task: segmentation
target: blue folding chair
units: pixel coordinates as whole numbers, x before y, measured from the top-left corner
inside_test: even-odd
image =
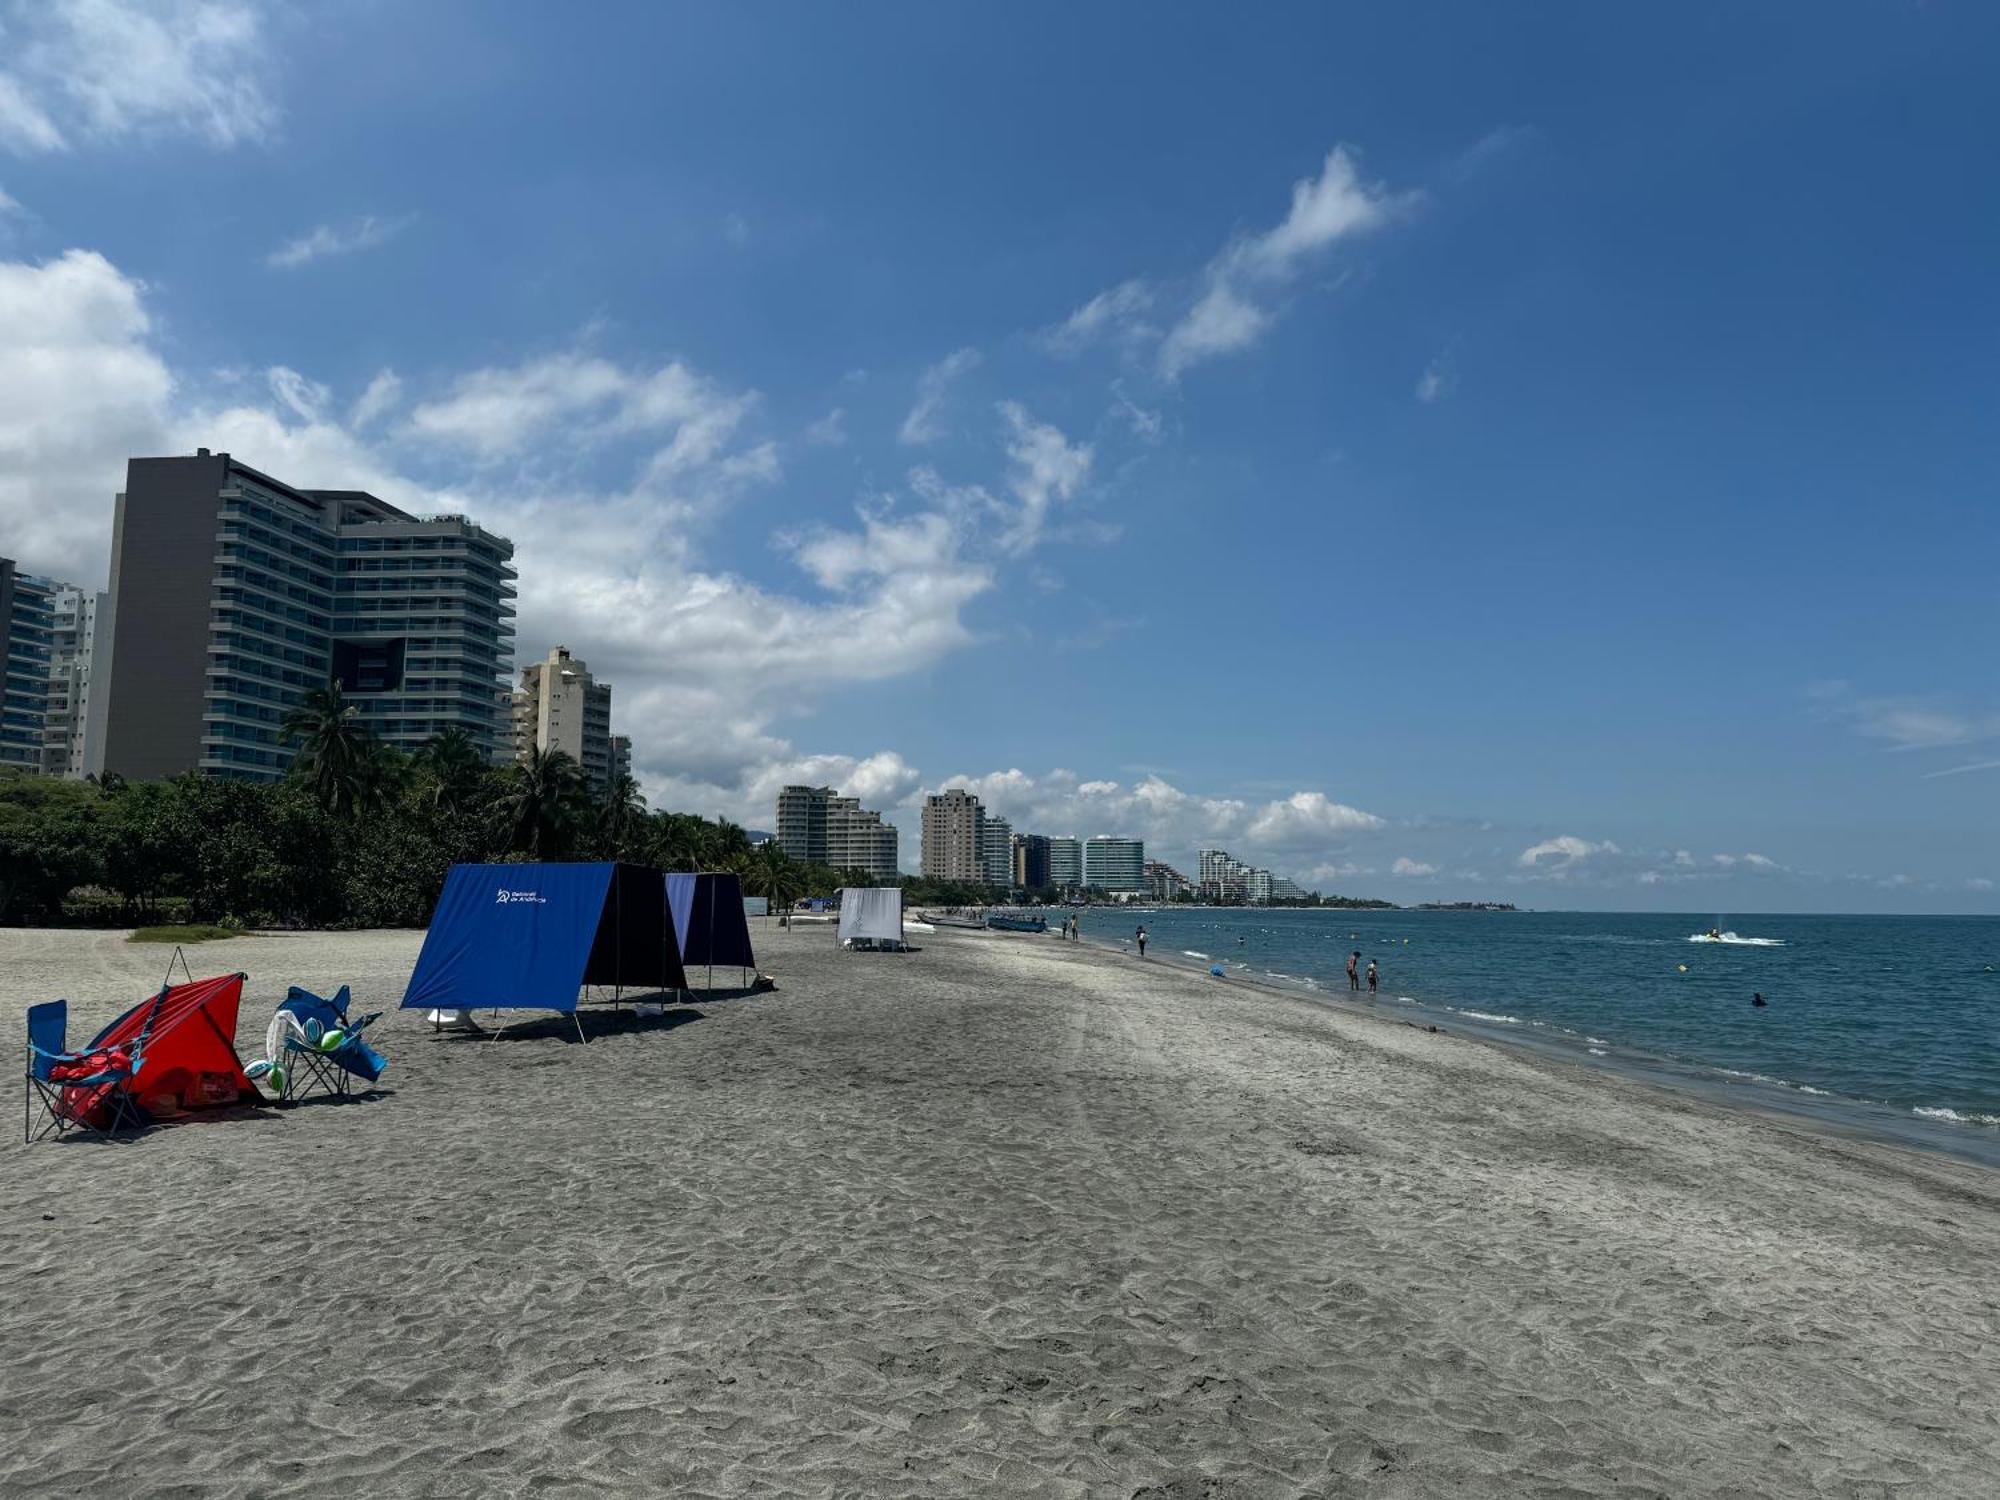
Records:
[[[300,1025],[287,1030],[284,1046],[288,1067],[281,1098],[295,1102],[317,1091],[340,1097],[349,1095],[357,1078],[370,1085],[378,1081],[387,1061],[366,1042],[364,1033],[381,1013],[372,1013],[357,1018],[349,1016],[350,987],[343,985],[330,1000],[293,985],[279,1009],[294,1016]],[[339,1042],[330,1048],[324,1042],[338,1032]]]
[[[78,1128],[105,1140],[122,1127],[142,1127],[147,1120],[127,1087],[141,1067],[144,1033],[127,1054],[127,1066],[100,1069],[87,1074],[56,1079],[53,1072],[59,1065],[83,1063],[91,1054],[66,1051],[67,1000],[58,1000],[31,1007],[27,1013],[27,1052],[24,1139],[28,1144]],[[108,1117],[100,1125],[66,1106],[65,1095],[68,1090],[101,1090]],[[39,1129],[35,1125],[35,1108],[38,1101],[45,1117]]]

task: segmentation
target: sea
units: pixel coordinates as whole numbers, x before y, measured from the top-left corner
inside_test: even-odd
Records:
[[[1377,1006],[1430,1024],[1521,1045],[1851,1133],[2000,1164],[2000,918],[1185,908],[1083,910],[1083,937],[1128,949],[1137,926],[1147,927],[1149,957],[1291,987],[1318,998],[1348,1004],[1345,957],[1356,949],[1379,969]]]

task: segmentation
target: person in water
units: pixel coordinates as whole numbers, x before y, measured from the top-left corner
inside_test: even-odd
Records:
[[[1754,992],[1751,1004],[1753,1008],[1764,1008],[1768,1005],[1760,992]]]
[[[1148,934],[1142,923],[1138,928],[1136,934],[1136,940],[1139,956],[1144,958]]]
[[[1707,934],[1710,940],[1715,941],[1719,941],[1721,936],[1719,928],[1712,927]]]
[[[1378,974],[1377,963],[1373,960],[1369,960],[1366,974],[1368,990],[1371,997],[1376,996],[1378,983]]]
[[[1360,955],[1360,950],[1355,950],[1351,953],[1346,966],[1346,970],[1350,983],[1350,991],[1358,993],[1361,988],[1358,966]]]

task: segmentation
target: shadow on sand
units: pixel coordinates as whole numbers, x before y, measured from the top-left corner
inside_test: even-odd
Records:
[[[513,1021],[506,1020],[507,1012],[501,1012],[498,1021],[490,1011],[483,1018],[469,1015],[470,1025],[448,1028],[436,1034],[438,1039],[456,1043],[477,1043],[560,1040],[572,1043],[624,1035],[669,1031],[704,1018],[701,1011],[685,1005],[674,1006],[656,1014],[641,1014],[631,1009],[607,1006],[583,1006],[573,1013],[548,1013]]]

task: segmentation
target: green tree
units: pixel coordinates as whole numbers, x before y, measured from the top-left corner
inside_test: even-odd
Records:
[[[513,831],[512,848],[537,861],[565,851],[589,816],[588,787],[581,769],[575,760],[562,750],[532,750],[528,759],[514,768],[513,785],[506,803]]]
[[[292,770],[310,783],[322,807],[337,816],[349,815],[370,783],[368,764],[373,736],[359,718],[357,707],[347,702],[337,681],[308,691],[281,722],[280,742],[299,746]]]
[[[427,798],[432,806],[455,812],[463,810],[476,799],[486,764],[469,732],[462,727],[453,725],[430,737],[416,753],[413,770],[425,781]]]
[[[598,833],[608,855],[616,860],[644,846],[647,812],[645,800],[635,779],[628,774],[615,775],[602,795],[598,809]]]
[[[806,892],[807,880],[805,869],[790,858],[774,838],[752,852],[744,876],[746,892],[766,897],[773,913],[778,914],[785,925],[789,926],[789,911],[793,902]]]

